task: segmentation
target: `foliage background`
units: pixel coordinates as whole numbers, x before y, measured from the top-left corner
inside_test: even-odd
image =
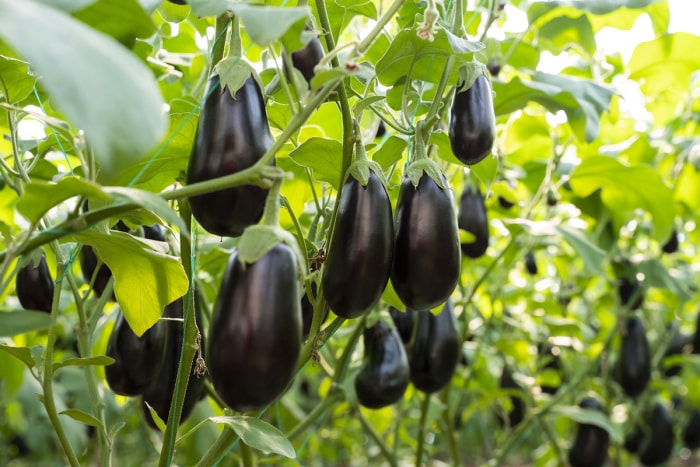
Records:
[[[463,261],[461,282],[453,297],[464,342],[465,365],[460,366],[449,388],[428,400],[410,387],[401,403],[375,412],[357,407],[352,381],[362,361],[362,343],[351,339],[357,322],[343,323],[320,350],[320,364],[306,364],[286,395],[262,416],[292,440],[296,460],[256,453],[263,462],[315,465],[362,465],[383,461],[414,460],[421,433],[428,458],[465,465],[495,462],[544,466],[562,464],[575,432],[575,421],[587,419],[575,407],[585,394],[598,394],[608,413],[596,421],[612,433],[611,455],[619,466],[634,462],[620,444],[645,408],[658,399],[668,406],[679,434],[694,407],[700,408],[700,362],[695,355],[683,355],[680,376],[662,378],[663,356],[677,329],[689,335],[696,329],[700,146],[698,142],[700,36],[669,31],[672,15],[684,15],[684,3],[647,0],[465,2],[463,22],[469,40],[480,39],[485,47],[474,54],[467,42],[450,41],[448,16],[460,2],[437,2],[442,18],[434,43],[425,43],[414,34],[426,4],[406,0],[357,62],[357,72],[327,71],[325,84],[342,78],[353,116],[359,117],[368,154],[385,169],[394,203],[412,140],[413,124],[428,112],[449,55],[459,64],[473,60],[502,66],[492,79],[499,132],[493,155],[470,169],[455,162],[446,133],[451,89],[457,82],[457,65],[449,76],[441,120],[430,139],[457,199],[466,180],[479,182],[486,195],[492,238],[486,257]],[[30,2],[23,7],[0,0],[0,120],[3,188],[0,192],[0,233],[2,237],[2,346],[29,349],[23,361],[8,351],[0,352],[0,465],[62,465],[61,448],[37,394],[47,389],[32,374],[41,374],[47,337],[56,337],[52,360],[103,355],[116,307],[92,297],[74,259],[78,244],[91,244],[108,259],[109,249],[138,248],[131,255],[110,259],[132,326],[143,330],[157,320],[163,305],[186,292],[179,234],[184,227],[167,192],[184,177],[211,59],[216,17],[229,6],[224,0],[192,1],[192,8],[155,0]],[[162,437],[145,426],[137,400],[114,396],[104,383],[102,367],[83,363],[56,371],[53,392],[58,410],[80,410],[60,417],[71,444],[85,464],[95,463],[103,446],[90,441],[96,431],[81,414],[94,414],[90,391],[97,389],[105,410],[102,425],[113,440],[113,463],[153,463],[161,457]],[[277,166],[294,175],[281,189],[304,232],[328,217],[343,168],[343,119],[336,95],[320,105],[276,152]],[[314,94],[274,85],[282,76],[272,57],[298,47],[306,12],[287,2],[268,1],[270,16],[241,14],[244,57],[257,69],[266,88],[268,119],[278,139]],[[644,307],[638,312],[646,326],[655,368],[651,385],[637,401],[625,397],[611,375],[619,339],[618,326],[627,314],[616,291],[623,275],[643,281]],[[62,293],[52,320],[33,323],[17,315],[14,278],[20,256],[56,238],[61,242],[45,248]],[[366,38],[374,22],[390,9],[388,1],[339,0],[325,3],[334,40],[341,45]],[[226,259],[238,241],[210,236],[196,231],[196,280],[205,296],[205,317],[214,303]],[[115,240],[105,233],[119,216],[135,225],[152,223],[156,215],[169,224],[170,256],[164,259],[130,239]],[[133,203],[146,209],[122,211],[81,234],[65,227],[78,216],[75,196],[89,196],[97,205]],[[204,457],[223,427],[208,421],[177,446],[175,462],[189,466]],[[560,349],[562,387],[553,398],[539,388],[553,374],[544,370],[536,348],[545,341]],[[509,396],[521,396],[527,408],[525,420],[515,428],[502,428],[497,417],[512,407]],[[180,435],[223,410],[209,397],[179,429]],[[344,349],[356,345],[338,393],[331,387]],[[520,389],[498,389],[503,365],[511,369]],[[137,256],[151,275],[140,283],[129,282]],[[675,228],[680,250],[668,255],[660,250]],[[526,252],[533,252],[539,272],[529,276],[522,263]],[[306,242],[309,258],[325,243],[324,232]],[[166,291],[147,288],[161,273],[170,278]],[[630,46],[630,53],[611,50],[605,35]],[[677,442],[674,463],[695,456]],[[80,335],[82,307],[90,318],[89,336]],[[282,209],[281,225],[296,234],[292,217]],[[387,293],[372,319],[397,300]],[[386,136],[374,138],[381,117],[389,123]],[[317,2],[307,6],[320,30]],[[238,449],[233,449],[223,462],[237,463]],[[292,431],[306,419],[310,429]],[[338,54],[342,63],[353,49]],[[515,203],[506,210],[498,200]]]

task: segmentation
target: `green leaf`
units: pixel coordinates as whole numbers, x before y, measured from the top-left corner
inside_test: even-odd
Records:
[[[165,432],[166,428],[166,424],[165,423],[159,416],[153,407],[150,406],[145,400],[144,403],[147,407],[154,422],[158,428],[161,432]]]
[[[571,174],[570,183],[575,194],[583,199],[600,189],[602,202],[611,212],[614,224],[617,229],[632,218],[635,209],[644,209],[651,215],[654,231],[654,237],[657,241],[665,242],[672,232],[675,213],[672,190],[666,186],[657,171],[649,167],[627,167],[614,159],[602,156],[589,156]]]
[[[72,177],[64,177],[57,183],[38,181],[27,184],[23,194],[16,204],[17,211],[32,223],[36,222],[42,218],[50,209],[64,201],[73,197],[81,195],[92,198],[107,200],[112,199],[108,194],[104,192],[102,187],[84,178]]]
[[[0,344],[0,349],[10,354],[25,364],[29,368],[33,368],[35,364],[35,361],[32,353],[32,349],[25,347],[17,347],[9,346],[4,344]]]
[[[26,98],[33,90],[37,77],[29,72],[29,64],[14,57],[10,50],[0,43],[0,95],[4,96],[6,101],[11,104],[19,102]]]
[[[383,142],[379,148],[372,154],[372,159],[379,164],[384,171],[388,171],[392,165],[400,160],[407,145],[407,143],[405,139],[395,136],[390,136],[387,140]]]
[[[575,406],[554,405],[551,409],[551,414],[568,418],[576,422],[581,423],[594,425],[604,429],[610,434],[611,440],[614,444],[621,444],[624,440],[624,434],[621,425],[613,423],[611,419],[605,414],[599,411],[590,409],[585,409]]]
[[[338,189],[339,179],[339,175],[341,170],[342,156],[342,144],[338,141],[324,138],[312,137],[307,140],[294,150],[289,153],[289,156],[293,161],[302,166],[311,168],[315,179],[331,183],[334,188]]]
[[[78,127],[83,129],[100,165],[100,178],[105,181],[115,178],[120,172],[145,156],[163,137],[167,123],[160,92],[151,71],[121,44],[57,10],[30,0],[24,1],[0,0],[0,36],[41,74],[41,84],[48,92],[54,104]]]
[[[352,111],[354,116],[358,118],[365,109],[375,103],[384,100],[386,96],[374,95],[360,100],[353,105]]]
[[[696,211],[700,209],[700,172],[695,169],[691,164],[686,164],[683,168],[677,182],[674,196],[676,200],[683,203],[691,210]]]
[[[71,366],[77,366],[81,367],[88,366],[107,366],[112,364],[116,361],[114,359],[105,355],[97,356],[79,358],[70,358],[60,362],[54,362],[53,367],[54,371],[64,367]]]
[[[266,48],[270,42],[281,39],[293,25],[297,25],[299,33],[311,11],[306,7],[291,7],[287,8],[264,6],[259,6],[235,2],[229,2],[229,10],[239,16],[249,37],[258,45]],[[290,39],[294,35],[290,35],[289,41],[285,44],[290,50],[294,50],[300,41],[295,42]]]
[[[450,75],[449,84],[456,84],[458,79],[458,69],[470,55],[484,48],[482,43],[456,38],[448,35],[442,28],[436,32],[434,41],[427,41],[419,38],[414,30],[403,30],[396,35],[389,48],[376,65],[376,71],[379,81],[386,86],[393,86],[399,79],[408,75],[410,68],[414,70],[411,78],[437,84],[440,80],[449,56],[454,56],[457,60]]]
[[[377,9],[373,2],[366,0],[337,0],[325,2],[333,37],[338,38],[340,34],[350,23],[355,16],[363,16],[372,19],[377,19]]]
[[[189,232],[182,219],[166,200],[156,194],[143,190],[133,188],[115,187],[105,187],[104,191],[112,196],[116,199],[122,199],[143,207],[159,216],[171,225],[177,226],[182,234],[183,233],[189,238]]]
[[[517,77],[507,83],[494,80],[493,84],[495,93],[494,106],[496,115],[507,115],[526,106],[531,101],[537,102],[553,113],[562,110],[566,113],[569,124],[579,140],[591,142],[598,136],[599,130],[600,114],[609,108],[611,98],[613,94],[610,90],[590,81],[538,72],[532,76],[532,81],[524,81]]]
[[[127,41],[135,37],[148,38],[156,32],[156,28],[150,16],[141,6],[137,0],[121,0],[117,2],[110,0],[99,0],[74,13],[74,17],[96,29],[121,41]]]
[[[253,448],[266,453],[272,453],[282,455],[288,458],[292,459],[296,458],[296,454],[292,445],[282,432],[268,423],[257,418],[245,416],[217,416],[209,419],[218,424],[225,424],[232,428],[245,444]]]
[[[102,428],[103,426],[100,420],[92,415],[77,409],[67,409],[58,413],[61,415],[65,415],[79,422],[92,426]]]
[[[582,47],[591,57],[596,49],[596,43],[591,23],[586,14],[582,14],[576,17],[564,16],[560,16],[549,21],[543,25],[538,31],[539,39],[538,43],[543,49],[551,52],[556,55],[570,47],[572,44]]]
[[[136,335],[140,336],[158,321],[165,306],[183,296],[189,290],[189,282],[179,258],[167,255],[153,250],[148,242],[142,241],[126,233],[113,231],[108,234],[91,231],[85,231],[66,237],[67,241],[73,241],[92,246],[98,256],[110,269],[114,277],[114,291],[116,298],[129,325]]]
[[[199,17],[218,16],[227,11],[230,5],[229,0],[189,0],[188,2],[191,7],[193,14]]]
[[[638,270],[645,275],[645,281],[649,286],[667,290],[677,297],[682,302],[688,301],[693,297],[693,293],[683,282],[673,275],[673,270],[669,270],[663,263],[656,259],[650,259],[642,262],[638,266]]]
[[[15,396],[22,386],[25,374],[25,362],[14,357],[11,353],[5,352],[0,352],[0,381],[2,381],[0,389],[0,396],[5,402],[7,408],[7,402],[14,400]]]
[[[47,328],[51,325],[51,318],[48,313],[41,311],[30,311],[18,311],[0,312],[0,337],[12,337],[16,335],[22,334]]]

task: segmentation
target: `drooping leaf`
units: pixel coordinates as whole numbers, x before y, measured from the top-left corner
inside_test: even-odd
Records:
[[[220,416],[209,418],[214,422],[220,424],[225,424],[234,430],[244,443],[253,448],[266,453],[272,453],[282,455],[288,458],[292,459],[296,458],[296,453],[292,445],[282,432],[268,423],[257,418],[245,416]]]
[[[92,198],[107,200],[112,199],[108,194],[104,192],[102,187],[84,178],[72,177],[64,177],[57,183],[38,181],[33,182],[26,185],[24,193],[17,203],[16,207],[18,212],[31,222],[36,222],[53,207],[70,198],[81,195]]]
[[[92,415],[77,409],[68,409],[60,412],[59,411],[59,415],[64,415],[69,417],[79,422],[86,424],[90,426],[99,427],[103,426],[99,419],[98,419]]]
[[[116,199],[122,199],[136,204],[159,216],[171,225],[178,226],[181,232],[188,236],[190,235],[182,219],[174,209],[162,197],[150,192],[133,188],[115,187],[105,187],[104,191],[112,196]]]
[[[115,360],[112,358],[105,355],[101,355],[99,356],[86,357],[76,358],[69,358],[63,361],[54,363],[53,366],[54,371],[64,367],[71,366],[105,366],[113,364]]]
[[[572,172],[570,182],[573,190],[576,195],[584,198],[601,189],[601,200],[610,211],[616,228],[620,227],[630,219],[636,209],[643,209],[651,214],[654,230],[653,235],[658,241],[663,242],[669,237],[672,229],[675,212],[674,208],[672,190],[665,185],[659,173],[650,167],[627,167],[614,159],[602,156],[590,156],[583,160],[581,164]]]
[[[0,337],[12,337],[16,335],[22,334],[47,328],[51,325],[51,318],[48,313],[41,311],[32,311],[26,310],[24,311],[14,311],[0,312]]]
[[[611,419],[607,415],[596,410],[585,409],[575,406],[556,405],[550,409],[552,414],[568,418],[579,423],[589,424],[597,426],[604,429],[609,433],[611,441],[616,444],[622,443],[624,439],[624,434],[622,430],[622,425],[613,423]]]
[[[32,349],[25,347],[16,347],[3,344],[0,344],[0,350],[4,351],[13,356],[25,364],[28,368],[33,368],[35,364],[35,361],[32,353]]]
[[[0,37],[41,75],[41,83],[57,106],[73,124],[84,130],[100,166],[99,176],[103,180],[113,179],[125,168],[143,158],[161,139],[165,132],[167,121],[162,109],[161,95],[151,71],[131,53],[112,38],[100,33],[54,8],[30,0],[24,1],[0,0]]]
[[[92,246],[98,256],[110,269],[114,277],[114,292],[127,322],[136,335],[140,336],[158,321],[165,306],[184,295],[188,291],[189,283],[179,258],[154,251],[149,244],[123,232],[113,231],[107,234],[90,231],[85,231],[65,237],[69,240]]]
[[[311,168],[316,179],[331,183],[333,187],[338,188],[340,182],[339,177],[342,160],[342,145],[339,141],[323,138],[313,137],[304,142],[297,148],[289,153],[289,156],[293,161],[302,166]]]

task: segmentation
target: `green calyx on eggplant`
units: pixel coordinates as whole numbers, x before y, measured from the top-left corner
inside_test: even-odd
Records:
[[[280,242],[255,262],[245,266],[238,260],[238,252],[234,251],[229,258],[216,302],[211,325],[208,367],[214,388],[224,402],[234,410],[241,411],[260,409],[273,402],[287,389],[294,375],[299,357],[302,335],[297,260],[292,248]]]
[[[233,97],[226,86],[221,88],[218,75],[214,74],[209,79],[205,93],[206,98],[202,105],[194,143],[188,165],[187,184],[193,184],[240,172],[256,164],[273,144],[261,89],[254,77],[250,76]],[[255,224],[261,219],[268,190],[254,185],[241,185],[190,198],[192,212],[198,223],[211,234],[234,237],[240,236],[247,226]]]
[[[117,311],[118,316],[107,345],[106,355],[116,360],[113,364],[105,367],[105,374],[107,383],[114,393],[126,396],[136,396],[141,395],[159,373],[164,360],[167,338],[167,322],[159,321],[139,337],[132,331],[121,311]]]
[[[451,109],[451,115],[449,127],[449,137],[453,154],[465,165],[472,165],[481,161],[490,153],[494,143],[496,134],[496,125],[490,79],[481,72],[467,90],[461,89],[463,82],[458,88],[455,94]]]
[[[428,174],[424,173],[419,180],[418,185],[414,186],[410,178],[405,178],[402,183],[396,206],[395,236],[393,261],[390,278],[397,295],[406,306],[415,310],[429,310],[443,303],[450,297],[458,282],[460,273],[460,246],[458,229],[451,191],[441,188]]]
[[[406,308],[403,312],[393,307],[389,307],[389,311],[399,336],[404,345],[408,345],[412,338],[416,320],[416,312],[408,308]]]
[[[584,423],[578,423],[577,432],[572,446],[569,452],[568,457],[571,467],[599,467],[604,465],[608,456],[609,441],[609,433],[604,429],[596,425]],[[580,407],[585,410],[592,410],[605,413],[601,403],[596,399],[591,397],[587,397],[580,402]]]
[[[674,444],[674,431],[671,417],[665,406],[658,401],[650,412],[645,415],[645,423],[648,429],[641,443],[639,450],[639,461],[644,465],[649,466],[653,466],[661,464],[665,462],[670,458]]]
[[[393,219],[390,199],[379,177],[370,169],[368,183],[364,186],[351,175],[343,187],[326,261],[323,268],[322,282],[323,292],[330,309],[338,316],[347,319],[356,318],[368,312],[379,300],[388,282],[391,268],[394,239]]]
[[[480,258],[486,251],[489,244],[489,227],[486,209],[483,197],[479,188],[469,186],[463,191],[460,201],[458,216],[458,227],[470,233],[475,237],[474,241],[467,243],[461,243],[461,250],[463,255],[473,258]]]
[[[512,428],[521,423],[524,418],[525,410],[525,405],[522,397],[511,395],[509,397],[511,407],[508,411],[508,427]],[[499,386],[501,389],[522,391],[522,389],[516,382],[510,369],[507,365],[504,365],[499,382]],[[503,425],[506,423],[499,413],[499,422]]]
[[[384,321],[379,321],[373,326],[365,329],[363,333],[364,341],[364,363],[354,381],[358,401],[362,406],[372,409],[378,409],[393,404],[402,398],[409,382],[409,366],[406,352],[399,336],[395,329],[390,327]]]
[[[22,307],[27,310],[44,311],[42,312],[51,313],[55,286],[47,264],[44,252],[38,259],[31,258],[26,265],[20,268],[16,277],[16,291],[17,297]]]
[[[634,316],[626,319],[623,325],[621,339],[616,368],[616,379],[622,388],[625,394],[631,397],[635,397],[639,395],[646,389],[651,377],[651,357],[645,328],[643,323],[640,318]]]
[[[449,299],[437,316],[428,311],[417,312],[416,330],[409,356],[410,378],[415,387],[423,393],[433,393],[445,387],[451,380],[460,358],[461,345],[452,303]]]
[[[163,421],[167,421],[177,381],[177,375],[183,346],[184,332],[185,303],[184,298],[180,298],[165,307],[163,314],[163,318],[172,318],[165,321],[167,336],[163,361],[159,371],[155,374],[151,384],[143,391],[143,401],[153,408],[156,413]],[[201,374],[197,362],[199,356],[206,358],[205,349],[206,343],[202,329],[202,322],[197,292],[195,290],[194,303],[194,315],[196,323],[201,335],[200,342],[200,348],[194,357],[190,365],[189,377],[180,419],[180,424],[190,415],[196,404],[204,395],[204,378]],[[146,405],[142,403],[142,408],[146,421],[152,428],[158,429]]]

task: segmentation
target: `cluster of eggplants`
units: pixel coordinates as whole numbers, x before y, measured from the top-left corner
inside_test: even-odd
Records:
[[[347,319],[359,317],[370,310],[379,300],[389,280],[394,242],[394,233],[391,202],[380,178],[371,170],[366,187],[351,175],[344,185],[340,199],[335,223],[326,261],[323,269],[322,284],[324,295],[331,309],[336,315]]]
[[[492,93],[489,79],[485,74],[480,74],[469,89],[463,90],[458,89],[455,94],[451,109],[451,117],[449,127],[449,138],[453,154],[465,165],[473,165],[483,160],[491,151],[496,136],[496,127]]]
[[[433,393],[445,387],[450,381],[455,372],[460,356],[461,345],[452,303],[451,300],[447,300],[440,313],[436,315],[428,311],[417,312],[416,328],[410,348],[409,356],[410,378],[415,388],[425,393]]]
[[[184,332],[184,319],[185,303],[183,298],[179,298],[165,307],[162,315],[166,318],[171,318],[166,321],[167,337],[163,354],[163,362],[159,370],[154,372],[152,381],[142,393],[144,403],[142,407],[145,419],[154,430],[156,426],[151,416],[146,403],[153,409],[162,420],[167,421],[177,382],[177,375],[183,346]],[[180,423],[184,421],[191,413],[198,401],[204,397],[204,378],[196,372],[196,365],[197,355],[196,353],[190,365],[190,373],[181,414]],[[199,329],[202,330],[202,323],[198,297],[195,291],[193,310],[195,321]],[[205,357],[206,341],[202,332],[200,343],[201,356]]]
[[[206,97],[201,107],[198,125],[187,171],[187,184],[193,184],[240,172],[258,162],[273,144],[261,89],[254,77],[250,76],[233,97],[226,86],[221,87],[218,74],[210,76],[205,92]],[[268,190],[254,185],[242,185],[190,198],[192,214],[204,229],[215,235],[235,237],[240,235],[247,226],[257,223],[262,216]]]
[[[271,403],[286,390],[295,372],[300,352],[302,328],[296,255],[289,246],[282,243],[276,245],[255,262],[244,266],[239,260],[237,250],[232,253],[228,261],[213,314],[210,335],[210,349],[208,355],[208,368],[215,390],[224,402],[234,410],[243,411],[260,409]]]
[[[410,178],[405,178],[402,183],[396,206],[394,253],[390,277],[393,287],[401,301],[409,308],[419,311],[429,310],[445,302],[450,296],[458,283],[460,272],[460,246],[458,229],[451,191],[442,188],[424,172],[415,187]]]
[[[47,265],[45,254],[43,252],[37,263],[32,259],[18,271],[16,279],[16,294],[21,306],[27,310],[43,311],[47,313],[51,313],[54,293],[54,282]]]
[[[137,396],[142,394],[159,372],[164,359],[167,335],[167,324],[160,320],[139,338],[129,326],[121,311],[117,311],[118,316],[109,339],[105,354],[115,360],[113,364],[105,367],[105,375],[108,386],[117,394],[128,396]]]
[[[651,377],[651,358],[649,346],[644,325],[640,318],[635,315],[626,319],[623,326],[616,368],[616,378],[626,395],[633,397],[640,395],[646,389]]]
[[[458,227],[470,233],[475,237],[473,241],[466,243],[461,243],[461,250],[463,255],[473,258],[479,258],[485,253],[488,247],[490,238],[488,220],[486,209],[483,197],[479,188],[468,186],[464,190],[460,199],[458,218]]]
[[[577,433],[568,455],[569,462],[572,467],[599,467],[604,465],[608,455],[609,441],[609,433],[604,429],[596,425],[584,423],[579,423],[577,427]],[[591,397],[587,397],[580,402],[581,409],[599,411],[597,412],[605,413],[601,403],[596,399]]]
[[[401,339],[396,330],[382,321],[378,321],[374,326],[366,328],[363,333],[364,343],[364,360],[362,368],[356,376],[354,383],[358,402],[365,407],[375,409],[385,407],[394,403],[401,399],[409,383],[409,365],[406,353]]]

